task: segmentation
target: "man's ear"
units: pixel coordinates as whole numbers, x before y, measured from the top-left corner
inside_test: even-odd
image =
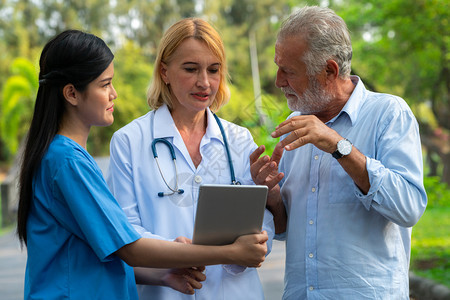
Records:
[[[327,80],[333,81],[337,79],[339,75],[339,67],[335,60],[329,59],[331,60],[327,60],[326,71]]]
[[[63,91],[63,95],[67,102],[74,106],[77,106],[79,99],[79,94],[73,84],[68,84],[64,86]]]

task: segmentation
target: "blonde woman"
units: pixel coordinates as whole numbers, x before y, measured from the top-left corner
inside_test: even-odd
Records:
[[[173,25],[165,33],[159,45],[152,82],[148,92],[148,103],[152,110],[116,132],[111,141],[110,171],[108,181],[110,188],[136,230],[144,237],[188,243],[192,237],[199,187],[203,184],[231,184],[237,182],[244,184],[254,184],[251,178],[249,156],[257,147],[247,129],[218,118],[214,115],[230,98],[227,82],[227,68],[224,48],[221,38],[211,25],[200,19],[191,18],[181,20]],[[196,291],[195,299],[264,299],[263,293],[256,269],[232,265],[206,267],[206,279],[201,290]],[[138,286],[140,299],[188,299],[192,297],[163,287],[149,286]],[[272,215],[266,210],[263,228],[269,235],[268,247],[270,250],[274,229]],[[173,156],[177,159],[174,165]]]

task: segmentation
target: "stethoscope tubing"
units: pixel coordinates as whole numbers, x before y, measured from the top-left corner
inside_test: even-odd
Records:
[[[157,138],[152,141],[151,147],[153,155],[157,165],[158,169],[163,180],[165,184],[171,192],[167,193],[159,192],[158,195],[160,197],[172,195],[176,193],[183,194],[184,190],[178,188],[178,173],[176,163],[176,157],[174,148],[172,144],[167,140],[163,138]],[[176,174],[175,187],[173,188],[169,185],[163,173],[158,160],[158,156],[156,148],[156,143],[163,143],[169,148],[174,165],[175,173]],[[228,144],[227,138],[222,124],[220,120],[215,113],[213,115],[218,125],[222,135],[229,165],[231,178],[231,185],[240,185],[240,181],[236,181],[234,170],[234,167],[231,159],[231,155]]]
[[[224,143],[225,149],[226,149],[227,157],[229,163],[231,178],[231,184],[234,185],[240,185],[240,182],[236,181],[234,170],[234,167],[232,162],[226,135],[224,129],[220,120],[215,113],[213,115],[218,125],[222,135]]]

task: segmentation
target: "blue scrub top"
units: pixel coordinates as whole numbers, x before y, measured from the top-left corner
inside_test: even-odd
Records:
[[[25,299],[138,299],[133,270],[113,253],[124,246],[141,238],[128,222],[124,213],[110,192],[98,166],[90,154],[74,141],[61,135],[56,135],[42,161],[34,177],[33,184],[33,197],[27,224],[27,245],[28,257],[25,278]]]

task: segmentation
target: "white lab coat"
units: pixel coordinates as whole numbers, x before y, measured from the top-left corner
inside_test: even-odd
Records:
[[[230,170],[221,132],[210,110],[207,110],[207,129],[200,145],[202,160],[199,166],[195,168],[187,149],[175,125],[167,106],[163,106],[133,121],[116,132],[111,141],[111,150],[109,172],[107,180],[111,190],[136,230],[143,236],[172,241],[180,236],[192,238],[199,186],[206,183],[231,184]],[[138,286],[139,299],[209,299],[264,299],[262,287],[256,269],[220,265],[206,267],[206,279],[201,290],[196,291],[195,295],[185,295],[166,287],[152,286]],[[244,184],[253,184],[250,172],[249,156],[257,147],[247,129],[226,121],[221,120],[226,133],[237,180]],[[166,138],[174,147],[178,172],[178,187],[184,190],[184,194],[174,194],[170,196],[158,197],[158,192],[171,192],[163,181],[152,152],[151,145],[154,138]],[[168,147],[162,143],[157,143],[158,160],[165,178],[171,187],[175,187],[175,171]],[[263,227],[269,234],[268,246],[270,250],[274,233],[273,216],[266,210]]]

